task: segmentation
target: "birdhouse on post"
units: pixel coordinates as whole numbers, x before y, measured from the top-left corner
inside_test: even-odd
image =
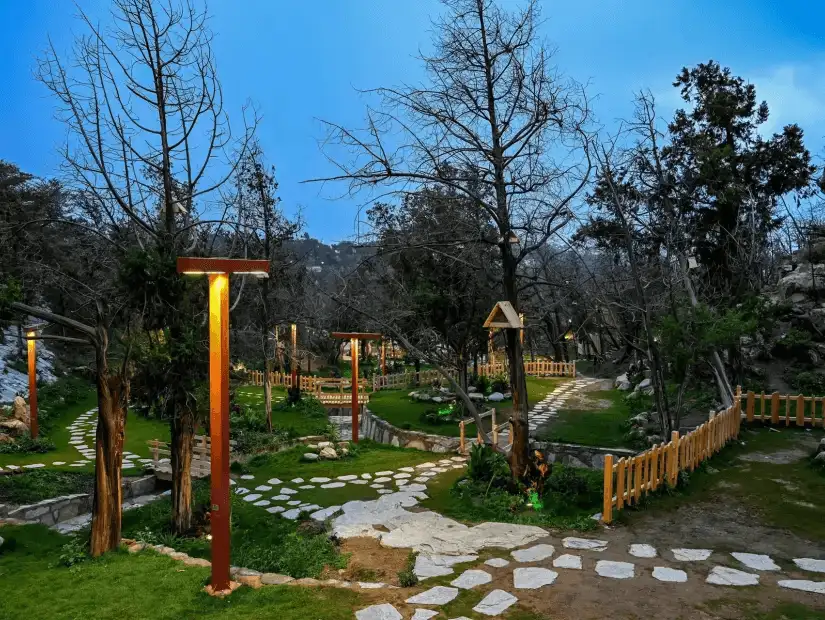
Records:
[[[484,328],[522,329],[522,324],[519,315],[513,307],[511,303],[507,301],[500,301],[495,305],[484,324]]]

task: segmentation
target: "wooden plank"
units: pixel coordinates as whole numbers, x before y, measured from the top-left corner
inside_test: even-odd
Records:
[[[642,479],[641,476],[642,473],[641,460],[638,456],[633,458],[635,472],[634,473],[634,503],[637,505],[641,494]]]
[[[654,454],[652,463],[651,484],[651,489],[654,490],[658,487],[659,479],[658,481],[659,469],[659,461],[661,453],[659,444],[654,447]]]
[[[612,523],[613,503],[613,480],[614,476],[613,459],[613,455],[607,454],[604,461],[604,492],[603,503],[602,520],[607,524]]]
[[[617,500],[616,505],[617,510],[621,510],[623,508],[625,501],[624,495],[625,491],[626,460],[625,458],[620,458],[617,464],[616,479],[616,496]]]
[[[634,458],[629,458],[631,459],[627,459],[625,476],[626,475],[625,483],[626,495],[626,504],[629,505],[632,503],[633,495],[633,466]]]
[[[802,394],[798,394],[796,401],[796,425],[800,427],[805,427],[804,404],[804,397]]]
[[[753,391],[748,391],[747,396],[746,417],[748,422],[752,422],[754,418],[755,399],[755,395]]]

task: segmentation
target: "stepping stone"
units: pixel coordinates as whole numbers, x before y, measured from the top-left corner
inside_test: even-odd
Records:
[[[402,620],[403,616],[389,603],[374,605],[355,612],[355,616],[357,620]]]
[[[452,581],[450,585],[462,589],[471,589],[476,586],[486,584],[492,582],[492,575],[482,570],[476,570],[468,570]]]
[[[316,520],[322,521],[329,518],[341,509],[341,506],[331,506],[317,511],[311,514],[311,517]]]
[[[257,501],[252,505],[262,507],[269,506],[271,502],[269,500],[263,499],[258,501]]]
[[[405,479],[400,479],[395,481],[396,485],[400,487],[408,484],[409,481]]]
[[[56,461],[51,464],[55,466],[60,466],[65,465],[65,462],[61,461]]]
[[[356,475],[343,475],[337,477],[336,480],[343,481],[348,481],[355,480],[359,477]]]
[[[300,501],[302,500],[292,500],[285,503],[290,506],[300,506],[302,502]]]
[[[244,487],[238,487],[234,489],[234,493],[238,495],[242,495],[248,493],[249,491],[250,490]]]
[[[555,550],[552,545],[544,544],[540,544],[529,548],[517,550],[511,552],[512,557],[519,562],[537,562],[549,558],[554,554]]]
[[[716,585],[737,586],[743,586],[758,585],[759,581],[759,575],[753,574],[722,566],[716,566],[711,571],[705,582]]]
[[[246,480],[252,480],[254,479],[254,475],[248,474],[244,474],[246,475],[241,475],[240,478]]]
[[[297,519],[298,515],[300,514],[301,510],[297,508],[293,508],[293,509],[285,511],[286,512],[281,513],[283,517],[288,519],[293,520]]]
[[[303,485],[298,488],[302,490],[308,490],[313,489],[316,487],[313,485],[309,484],[307,485]]]
[[[297,491],[290,488],[284,487],[280,489],[279,493],[285,495],[293,495],[297,494]]]
[[[825,594],[825,582],[817,582],[806,580],[781,580],[777,582],[780,587],[784,588],[809,592],[821,594]]]
[[[731,555],[750,569],[765,571],[774,571],[781,570],[780,566],[775,563],[768,555],[732,552]]]
[[[393,474],[393,472],[391,471],[382,471],[374,473],[377,476],[389,476]]]
[[[363,473],[362,475],[361,473],[361,478],[365,480],[370,480],[372,479],[372,475],[368,473]]]
[[[450,460],[446,459],[442,459],[437,462],[440,464],[451,465],[452,463]]]
[[[463,463],[467,460],[466,457],[461,457],[455,456],[457,457],[451,457],[450,460],[454,462]]]
[[[86,465],[83,463],[73,463],[69,465],[71,466],[69,467],[82,467]],[[6,467],[9,469],[19,469],[18,467],[9,465],[9,466]]]
[[[457,464],[452,466],[452,469],[463,469],[465,466],[462,464]]]
[[[283,507],[279,506],[275,506],[273,507],[267,508],[266,512],[273,514],[279,513],[284,511],[286,509]]]
[[[402,472],[412,473],[416,470],[412,467],[402,467],[398,469],[401,473]]]
[[[271,498],[272,501],[282,501],[287,500],[291,497],[288,495],[276,495]]]
[[[582,561],[580,556],[569,554],[565,554],[556,558],[553,562],[553,566],[556,568],[563,568],[580,570],[582,569]]]
[[[365,485],[369,483],[369,480],[358,479],[357,480],[353,480],[349,482],[349,484],[356,485]]]
[[[631,544],[629,548],[629,552],[631,556],[642,558],[653,558],[657,556],[657,550],[653,546],[646,544]]]
[[[429,469],[435,467],[435,463],[430,462],[426,462],[426,463],[419,464],[415,466],[417,470],[418,469]]]
[[[377,492],[378,494],[383,495],[394,493],[395,491],[388,489],[379,489]]]
[[[412,604],[441,605],[449,603],[457,597],[459,592],[458,588],[443,586],[436,586],[430,589],[413,596],[407,599],[405,603]]]
[[[377,489],[382,489],[384,488],[382,484],[372,484],[371,483],[370,488]]]
[[[629,579],[634,577],[634,566],[632,563],[600,560],[596,563],[596,571],[600,576],[618,579]]]
[[[40,463],[38,463],[34,464],[24,465],[23,467],[27,469],[36,469],[45,467],[45,465]]]
[[[513,584],[516,589],[537,589],[546,585],[550,585],[555,581],[558,576],[557,572],[548,569],[537,567],[525,567],[523,568],[516,568],[513,572]]]
[[[825,573],[825,560],[812,559],[808,558],[793,559],[793,561],[799,568],[807,571]]]
[[[85,443],[84,440],[80,439],[78,440],[73,440],[68,443],[71,445],[81,445]]]
[[[701,549],[671,549],[675,560],[680,561],[702,561],[707,560],[710,556],[713,550]]]
[[[408,473],[400,473],[393,475],[393,478],[397,480],[400,479],[406,479],[411,477],[412,476]]]
[[[282,484],[281,480],[277,478],[272,478],[268,480],[267,479],[267,484],[272,485],[277,485]]]
[[[243,496],[243,499],[248,502],[253,502],[261,498],[261,494],[252,493]]]
[[[419,483],[427,483],[429,479],[429,478],[421,476],[414,478],[413,481]]]
[[[358,582],[359,587],[362,589],[380,589],[386,587],[387,584],[382,582]]]
[[[652,574],[653,578],[663,582],[683,583],[687,581],[687,573],[681,570],[658,566],[653,569]]]
[[[331,482],[324,484],[320,485],[320,488],[324,489],[339,488],[346,486],[346,482]]]
[[[412,620],[428,620],[435,616],[439,613],[436,611],[425,609],[416,609],[411,619]]]
[[[432,577],[448,575],[452,574],[454,571],[452,567],[456,564],[471,562],[478,559],[478,555],[470,555],[454,556],[434,554],[429,555],[418,554],[413,571],[419,579],[426,579]]]
[[[438,467],[431,470],[429,471],[436,473],[436,474],[445,472],[447,469],[442,467]]]
[[[268,491],[272,490],[272,486],[264,485],[260,485],[254,488],[255,491]]]
[[[608,545],[607,541],[587,539],[574,537],[568,537],[563,539],[562,543],[565,548],[584,550],[604,551]]]
[[[329,482],[332,480],[330,478],[326,477],[312,477],[309,482],[316,483],[324,483]]]
[[[310,513],[318,510],[322,507],[316,504],[304,504],[300,506],[299,505],[299,510],[303,512],[310,512]]]
[[[477,605],[472,610],[485,615],[494,616],[499,615],[519,600],[516,597],[509,593],[503,590],[498,589],[492,591]]]
[[[392,478],[386,477],[375,478],[374,481],[376,483],[384,483],[389,482],[393,479]]]
[[[509,561],[503,558],[492,558],[485,561],[485,564],[493,567],[500,568],[504,567],[509,565]]]

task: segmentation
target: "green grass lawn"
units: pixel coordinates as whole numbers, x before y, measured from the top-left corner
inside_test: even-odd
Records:
[[[297,436],[319,435],[325,433],[328,422],[328,418],[324,415],[320,416],[308,416],[301,411],[287,405],[285,401],[286,393],[285,388],[273,388],[273,408],[272,412],[273,426],[275,430],[282,430],[293,429]],[[235,397],[237,402],[263,412],[264,408],[264,392],[262,386],[244,386],[237,388]]]
[[[382,390],[371,395],[369,409],[379,417],[398,427],[433,434],[454,437],[460,436],[459,424],[447,424],[439,425],[423,422],[420,417],[427,411],[439,407],[436,403],[414,401],[408,397],[409,390]],[[527,377],[528,402],[532,405],[543,399],[559,385],[568,379],[561,378],[545,378]],[[496,403],[496,415],[497,423],[502,423],[508,419],[512,411],[512,402]],[[466,427],[467,436],[472,438],[476,433],[475,423]],[[485,407],[489,407],[491,403],[480,403]],[[489,425],[484,430],[489,432]]]
[[[584,410],[578,409],[561,409],[555,419],[539,433],[539,440],[605,447],[630,447],[625,438],[627,432],[625,425],[634,414],[628,402],[624,399],[625,393],[617,390],[587,392],[587,398],[611,401],[611,406],[605,409]]]
[[[58,411],[51,425],[51,429],[46,437],[55,444],[56,449],[45,453],[13,454],[0,454],[0,468],[10,464],[21,466],[36,463],[43,463],[50,467],[53,461],[65,461],[66,465],[53,467],[61,470],[76,471],[93,470],[93,463],[83,468],[69,467],[69,463],[85,458],[74,447],[69,444],[70,432],[66,427],[70,425],[83,413],[97,407],[96,392],[89,387],[88,393],[77,402],[71,405],[61,405],[45,402],[42,406],[53,407]],[[168,441],[170,434],[168,422],[144,418],[131,412],[127,416],[125,450],[147,458],[151,456],[151,450],[146,442],[152,439]],[[89,437],[87,446],[94,446],[94,440]],[[126,475],[138,472],[138,469],[125,471]]]
[[[15,584],[14,595],[0,596],[0,616],[5,620],[28,620],[34,618],[124,620],[177,620],[183,618],[200,618],[304,620],[310,618],[340,620],[352,618],[353,610],[365,606],[357,593],[344,589],[279,586],[259,589],[242,588],[225,599],[209,597],[202,589],[209,579],[209,569],[183,566],[180,562],[148,551],[132,555],[122,550],[69,568],[58,565],[62,546],[68,539],[42,526],[4,526],[0,531],[6,541],[0,554],[0,581]]]

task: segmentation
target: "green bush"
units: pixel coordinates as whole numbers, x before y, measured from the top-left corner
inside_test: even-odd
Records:
[[[55,443],[40,435],[37,439],[32,439],[28,433],[11,442],[7,443],[0,443],[0,454],[35,453],[45,453],[56,449]]]
[[[509,391],[509,376],[505,373],[499,373],[490,377],[490,388],[491,392],[499,392],[503,393]]]
[[[6,503],[13,504],[29,504],[58,496],[81,493],[92,493],[94,486],[94,474],[85,472],[59,471],[41,469],[10,476],[0,476],[0,504]]]
[[[789,368],[785,373],[785,377],[794,389],[799,392],[807,395],[816,396],[825,394],[825,373],[814,371],[803,371],[795,372]]]
[[[62,546],[60,555],[58,560],[60,565],[68,567],[74,566],[89,559],[88,540],[85,536],[77,535],[71,536],[68,542]]]
[[[289,575],[296,578],[318,577],[326,566],[333,568],[346,568],[347,557],[339,554],[333,542],[326,533],[309,536],[303,536],[297,533],[289,533],[277,547],[265,547],[252,542],[243,545],[233,551],[233,564],[262,572],[274,572]]]
[[[415,552],[410,552],[408,556],[405,568],[397,573],[400,587],[413,587],[417,585],[419,581],[418,577],[415,572],[414,569],[416,561],[416,556]]]
[[[486,376],[482,375],[473,377],[469,384],[475,386],[480,393],[484,394],[488,393],[490,386],[490,379]]]
[[[546,506],[551,507],[556,514],[566,514],[578,509],[587,508],[598,505],[603,495],[603,475],[601,471],[575,468],[557,464],[545,481],[543,500]]]
[[[508,462],[504,454],[495,451],[490,447],[484,444],[475,444],[471,449],[468,464],[468,478],[474,482],[489,482],[497,479],[502,482],[506,481],[511,474]]]

